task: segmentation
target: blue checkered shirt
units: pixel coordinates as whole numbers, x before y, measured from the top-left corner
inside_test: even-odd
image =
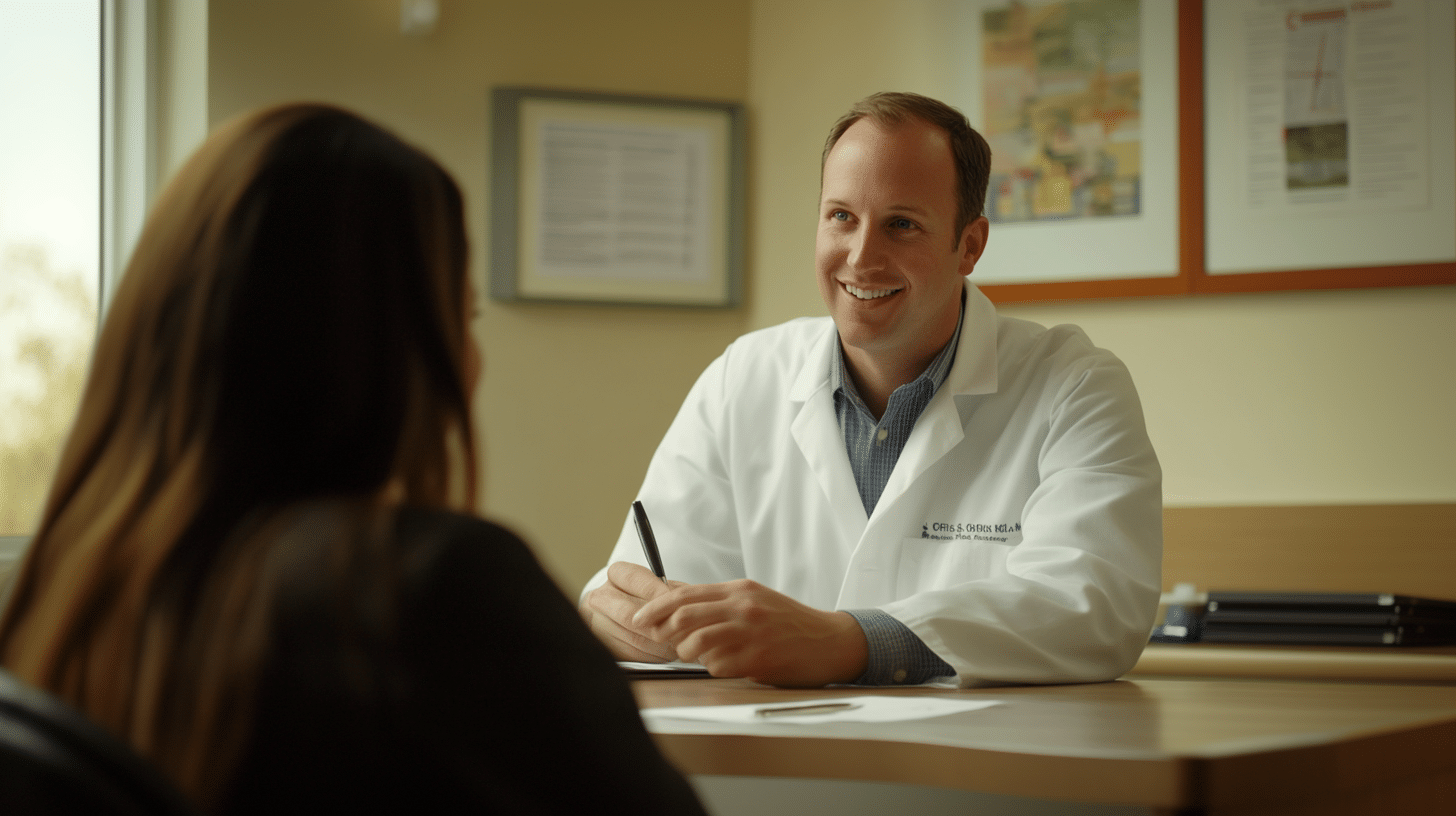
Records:
[[[884,415],[876,420],[846,373],[842,346],[834,359],[832,375],[836,413],[845,442],[846,451],[865,512],[871,515],[917,420],[947,376],[954,361],[961,326],[959,319],[953,337],[918,378],[897,388],[890,396]],[[868,662],[866,670],[854,683],[861,685],[919,684],[934,677],[954,675],[955,671],[899,620],[879,609],[845,610],[860,623],[868,643]]]

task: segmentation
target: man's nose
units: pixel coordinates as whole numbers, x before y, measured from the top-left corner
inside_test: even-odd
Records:
[[[847,261],[851,267],[856,269],[873,268],[882,262],[884,255],[883,238],[874,230],[866,227],[856,230],[849,238],[849,249]]]

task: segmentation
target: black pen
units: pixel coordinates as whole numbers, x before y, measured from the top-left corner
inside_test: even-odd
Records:
[[[830,703],[812,703],[806,704],[759,708],[754,711],[757,716],[766,718],[788,716],[815,715],[832,713],[860,708],[860,704],[845,702],[832,702]]]
[[[666,583],[665,572],[653,531],[641,500],[632,502],[633,516],[638,535],[648,562],[654,574]]]

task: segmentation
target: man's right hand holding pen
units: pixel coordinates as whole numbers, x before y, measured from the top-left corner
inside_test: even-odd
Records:
[[[669,662],[679,660],[678,654],[671,644],[656,640],[632,623],[633,618],[646,603],[667,594],[676,586],[684,586],[683,582],[665,581],[643,566],[624,561],[611,564],[608,570],[608,582],[585,596],[580,610],[592,630],[619,660],[642,662]]]
[[[853,681],[865,671],[868,647],[858,622],[847,613],[816,610],[749,579],[714,584],[691,585],[662,578],[644,566],[618,561],[609,567],[607,583],[587,594],[581,608],[592,630],[620,660],[648,662],[681,660],[703,664],[715,677],[743,677],[770,685],[808,687]],[[648,562],[656,547],[648,525],[639,525]]]
[[[674,586],[683,586],[682,582],[669,582],[650,521],[643,503],[639,500],[631,504],[632,520],[654,580],[649,580],[641,574],[642,568],[626,562],[616,562],[609,567],[608,582],[582,601],[581,613],[599,639],[606,643],[618,659],[639,662],[669,662],[677,660],[677,655],[670,644],[654,639],[631,623],[644,604],[665,594]]]

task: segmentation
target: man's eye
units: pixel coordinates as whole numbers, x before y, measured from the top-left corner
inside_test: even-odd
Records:
[[[835,220],[844,221],[848,220],[849,214],[841,210],[836,210],[831,213],[830,217]]]
[[[892,228],[904,230],[905,229],[913,229],[916,225],[908,219],[900,218],[898,219],[894,219],[891,223]]]

